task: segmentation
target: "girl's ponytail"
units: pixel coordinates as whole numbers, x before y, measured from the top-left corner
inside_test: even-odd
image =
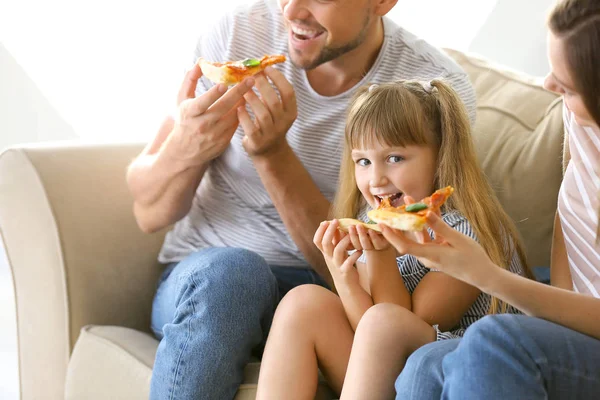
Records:
[[[439,125],[440,143],[438,159],[438,187],[444,187],[451,184],[456,189],[447,207],[459,210],[471,224],[480,243],[494,263],[509,270],[514,253],[517,253],[528,277],[534,277],[527,266],[525,254],[518,232],[513,222],[502,207],[483,173],[477,158],[471,134],[471,129],[466,107],[455,91],[448,84],[441,80],[434,80],[429,83],[432,87],[431,95],[435,96],[439,113]],[[492,296],[490,313],[506,312],[508,306]]]

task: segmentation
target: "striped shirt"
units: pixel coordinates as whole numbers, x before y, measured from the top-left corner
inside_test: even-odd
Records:
[[[466,313],[462,317],[457,325],[448,331],[441,331],[437,325],[433,326],[437,334],[437,340],[441,340],[462,337],[467,327],[488,314],[491,304],[491,296],[482,292]],[[405,285],[411,295],[427,273],[440,273],[426,267],[413,256],[408,254],[397,258],[397,263]],[[451,227],[461,233],[477,241],[478,240],[470,224],[464,216],[457,211],[450,211],[442,215],[442,219]],[[509,269],[512,272],[524,276],[525,272],[522,264],[517,252],[515,251],[512,256],[511,263]],[[513,313],[521,313],[515,308],[509,305],[506,312]],[[364,253],[358,260],[362,262],[367,262]],[[428,229],[429,233],[433,240],[433,231]]]
[[[567,167],[559,193],[558,208],[569,265],[573,282],[574,291],[600,298],[600,245],[596,241],[596,234],[598,226],[598,215],[600,187],[600,130],[596,127],[585,127],[578,125],[572,113],[565,106],[563,115],[567,134],[571,158]]]
[[[290,236],[251,161],[242,146],[243,131],[239,127],[226,151],[211,163],[198,188],[189,213],[167,235],[158,259],[164,263],[179,261],[191,253],[206,247],[240,247],[259,253],[270,265],[307,267],[307,262]],[[289,61],[277,67],[294,87],[298,106],[298,117],[286,135],[288,143],[300,160],[325,198],[332,202],[336,190],[344,131],[346,109],[356,88],[371,83],[383,83],[401,79],[445,77],[462,97],[473,120],[475,113],[475,95],[467,75],[455,62],[438,50],[399,27],[388,18],[384,18],[384,43],[373,66],[356,86],[344,93],[329,97],[321,96],[311,87],[304,70],[297,68]],[[276,1],[263,0],[240,7],[220,20],[215,27],[199,40],[193,59],[201,56],[212,61],[235,60],[267,54],[288,54],[287,34],[282,15]],[[211,84],[203,78],[198,83],[197,96],[208,90]]]

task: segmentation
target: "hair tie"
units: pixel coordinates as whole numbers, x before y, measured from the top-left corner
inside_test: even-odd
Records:
[[[368,89],[369,94],[371,92],[379,86],[378,84],[372,84]]]
[[[423,89],[429,94],[431,94],[434,88],[430,81],[423,83]]]

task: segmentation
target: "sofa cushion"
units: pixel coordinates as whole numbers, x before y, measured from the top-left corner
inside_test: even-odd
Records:
[[[473,133],[478,157],[491,184],[505,209],[515,222],[524,240],[530,265],[535,266],[549,265],[554,215],[556,210],[558,192],[562,177],[561,167],[563,134],[562,109],[562,98],[542,88],[542,80],[492,63],[478,56],[447,49],[447,53],[468,73],[477,95],[477,119]]]
[[[65,399],[85,399],[92,400],[99,399],[126,400],[149,399],[150,382],[154,360],[159,342],[153,337],[146,333],[127,328],[114,326],[94,326],[90,325],[83,328],[72,353],[68,368],[65,390]],[[246,367],[244,373],[244,381],[240,386],[234,400],[250,400],[255,398],[260,365],[254,358]],[[321,378],[318,395],[314,399],[325,400],[332,400],[333,394]]]

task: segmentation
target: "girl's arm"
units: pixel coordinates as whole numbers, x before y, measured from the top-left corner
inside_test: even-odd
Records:
[[[373,304],[371,297],[360,284],[359,273],[355,265],[362,252],[359,250],[348,256],[348,251],[351,247],[350,235],[341,235],[338,229],[340,223],[336,220],[331,221],[325,221],[321,223],[314,236],[313,242],[322,253],[330,273],[333,279],[335,289],[341,300],[351,326],[355,330],[362,316]]]
[[[384,250],[369,250],[365,251],[367,259],[367,270],[368,282],[372,299],[374,304],[385,303],[390,303],[399,305],[409,310],[412,310],[412,305],[411,296],[406,287],[399,271],[396,256],[396,252],[393,247],[389,246]]]
[[[573,290],[572,283],[572,278],[568,262],[563,234],[558,211],[555,216],[553,238],[551,256],[551,266],[550,270],[551,276],[551,282],[552,286],[558,287],[569,290]]]
[[[443,237],[443,243],[417,243],[406,238],[402,233],[381,225],[383,234],[398,251],[412,254],[426,260],[437,268],[498,298],[516,307],[528,315],[545,319],[596,338],[600,340],[600,299],[575,293],[567,290],[546,285],[514,274],[495,265],[477,242],[451,228],[432,212],[427,217],[429,226],[433,229],[437,237]]]
[[[370,307],[374,305],[372,298],[358,283],[355,284],[342,283],[336,286],[338,294],[342,302],[345,311],[352,328],[355,331],[358,324],[363,315]]]
[[[462,317],[472,305],[480,294],[480,290],[445,274],[436,272],[430,272],[420,281],[412,294],[406,288],[403,277],[399,271],[396,259],[397,251],[382,237],[371,230],[366,230],[361,226],[355,227],[358,238],[354,238],[353,245],[370,248],[376,248],[381,250],[366,250],[370,292],[374,304],[383,303],[391,303],[399,305],[413,312],[430,325],[438,324],[441,330],[448,330],[457,325]],[[418,262],[414,257],[402,256],[402,263]],[[354,229],[349,229],[349,236],[354,237]]]

